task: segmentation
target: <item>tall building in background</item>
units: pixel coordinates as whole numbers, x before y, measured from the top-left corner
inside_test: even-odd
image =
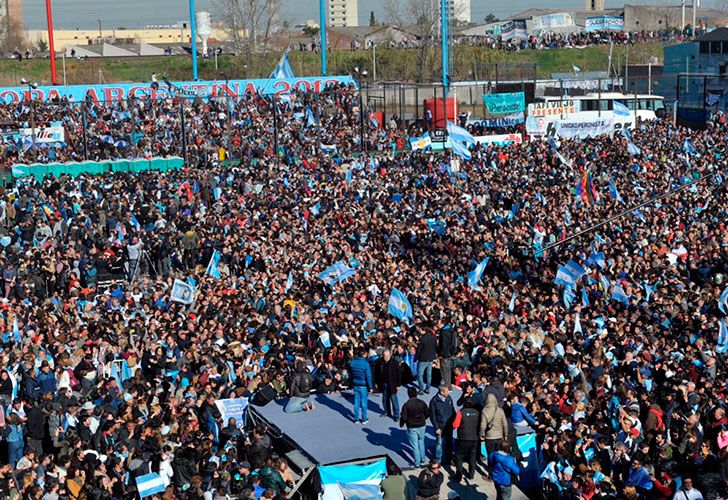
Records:
[[[449,9],[449,18],[451,23],[457,22],[466,24],[471,22],[471,0],[447,0],[447,4]],[[439,1],[438,3],[438,11],[439,9]]]
[[[0,0],[0,43],[5,50],[12,50],[23,45],[24,33],[24,23],[22,9],[22,0]]]
[[[604,9],[604,0],[586,0],[586,7],[585,7],[587,11],[603,11]]]
[[[327,24],[336,27],[347,27],[358,26],[358,0],[328,0],[328,9]]]

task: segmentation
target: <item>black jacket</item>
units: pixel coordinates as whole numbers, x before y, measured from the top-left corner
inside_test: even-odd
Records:
[[[443,473],[438,471],[438,473],[434,474],[428,469],[424,469],[420,474],[417,480],[417,496],[427,497],[439,495],[441,486],[444,481]]]
[[[401,371],[399,363],[393,358],[386,362],[382,357],[376,361],[374,373],[375,383],[381,390],[386,386],[392,391],[396,391],[401,384]]]
[[[26,413],[27,421],[27,436],[34,439],[43,439],[45,434],[45,416],[39,405],[35,405]]]
[[[456,417],[454,427],[457,426],[457,437],[458,441],[478,441],[479,437],[479,430],[480,412],[470,406],[469,408],[463,408]]]
[[[458,339],[457,332],[453,328],[449,327],[443,329],[440,334],[439,341],[439,354],[443,357],[449,358],[456,355],[458,347]]]
[[[400,417],[400,426],[407,426],[407,428],[419,428],[425,426],[429,413],[428,405],[423,401],[415,397],[408,400],[402,407]]]
[[[307,372],[297,372],[292,375],[290,390],[290,396],[294,397],[309,398],[312,387],[312,375]]]
[[[428,333],[421,338],[417,348],[416,358],[418,361],[425,362],[434,361],[437,356],[437,340],[432,334]]]

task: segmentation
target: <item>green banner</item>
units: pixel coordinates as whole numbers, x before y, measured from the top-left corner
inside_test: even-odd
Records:
[[[48,175],[53,175],[57,177],[61,175],[68,175],[75,177],[84,174],[100,175],[109,172],[130,172],[135,173],[147,170],[165,171],[180,169],[184,164],[184,159],[177,157],[159,158],[155,157],[150,159],[121,160],[96,162],[92,161],[42,164],[17,164],[12,166],[12,177],[17,178],[32,176],[39,180]]]
[[[525,111],[525,96],[524,92],[517,92],[513,93],[484,94],[483,97],[484,102],[489,113],[493,115],[505,115]]]

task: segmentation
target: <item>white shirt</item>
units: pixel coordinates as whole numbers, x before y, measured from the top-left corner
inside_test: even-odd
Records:
[[[672,500],[704,500],[702,495],[697,489],[693,488],[689,490],[681,490],[675,493]]]

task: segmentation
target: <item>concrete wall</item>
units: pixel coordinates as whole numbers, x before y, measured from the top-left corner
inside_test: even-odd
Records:
[[[180,44],[190,43],[190,28],[168,28],[163,29],[140,29],[116,30],[102,29],[101,38],[105,41],[112,43],[116,40],[131,40],[131,43],[146,43],[153,44],[157,43]],[[54,30],[55,51],[61,52],[69,45],[89,46],[89,41],[94,44],[99,44],[99,30],[89,29],[85,30]],[[48,42],[47,30],[30,30],[25,33],[28,41],[35,46],[41,40]],[[220,30],[214,29],[211,38],[224,41],[228,36]]]

